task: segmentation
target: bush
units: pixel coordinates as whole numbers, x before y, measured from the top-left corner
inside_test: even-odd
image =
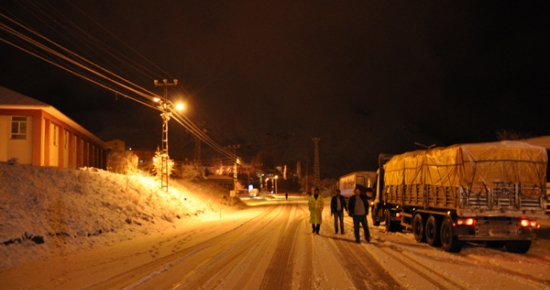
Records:
[[[193,165],[189,164],[186,164],[182,165],[180,170],[181,172],[181,178],[185,180],[194,181],[199,180],[203,180],[207,179],[204,173],[201,169],[200,167]]]
[[[138,158],[135,154],[130,151],[113,151],[108,154],[107,159],[107,170],[111,172],[122,174],[134,174],[137,170],[138,162]]]

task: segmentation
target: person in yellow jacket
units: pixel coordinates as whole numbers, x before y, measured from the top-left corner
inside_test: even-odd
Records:
[[[318,187],[316,188],[313,195],[309,198],[308,202],[308,206],[310,213],[310,222],[312,226],[313,233],[319,234],[320,226],[322,222],[322,213],[324,206],[324,202],[322,197],[320,196]]]

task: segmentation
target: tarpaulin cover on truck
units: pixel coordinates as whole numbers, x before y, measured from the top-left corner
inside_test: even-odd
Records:
[[[546,175],[547,153],[543,147],[535,146],[523,142],[513,141],[501,141],[501,142],[470,144],[459,144],[444,148],[438,148],[409,152],[394,156],[385,165],[385,185],[408,185],[423,184],[448,187],[467,187],[479,185],[492,187],[497,183],[521,184],[531,186],[544,187],[546,182]]]

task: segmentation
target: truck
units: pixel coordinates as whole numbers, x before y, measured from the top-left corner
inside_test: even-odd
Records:
[[[354,190],[357,186],[359,188],[364,192],[371,191],[372,185],[376,176],[376,171],[359,171],[357,172],[353,172],[340,177],[338,185],[338,189],[340,190],[342,196],[346,197],[350,197],[354,194]]]
[[[374,225],[379,226],[383,221],[387,231],[399,231],[405,229],[411,231],[416,242],[425,242],[434,247],[440,247],[449,252],[459,252],[466,242],[483,242],[489,247],[505,247],[508,251],[516,253],[525,253],[529,250],[535,230],[540,226],[536,220],[549,219],[545,212],[547,207],[546,172],[548,157],[544,148],[517,141],[502,141],[488,143],[462,144],[408,152],[396,155],[379,154],[379,166],[374,185],[371,215]]]

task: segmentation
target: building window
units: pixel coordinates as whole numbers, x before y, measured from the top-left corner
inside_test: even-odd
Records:
[[[26,140],[27,132],[27,117],[12,117],[11,139],[22,140]]]

